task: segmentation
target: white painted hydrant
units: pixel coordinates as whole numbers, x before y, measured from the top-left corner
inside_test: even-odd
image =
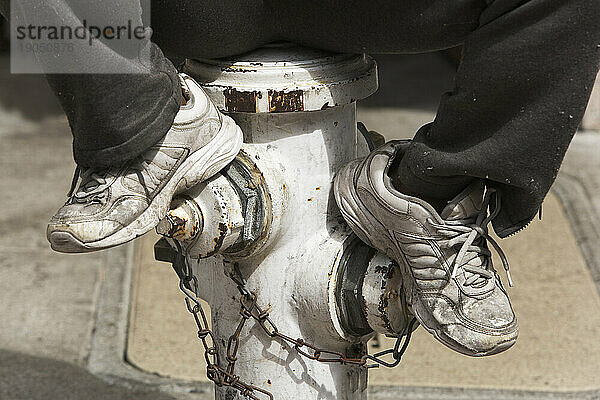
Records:
[[[216,383],[216,398],[220,400],[249,398],[353,400],[366,398],[367,372],[366,341],[377,332],[398,337],[411,333],[414,322],[404,301],[400,272],[395,262],[367,246],[353,235],[341,217],[332,194],[332,182],[336,172],[350,160],[368,154],[371,135],[362,127],[357,131],[356,102],[377,90],[376,63],[366,55],[336,55],[279,43],[231,60],[188,61],[185,71],[200,83],[217,106],[235,120],[244,132],[244,145],[236,160],[214,177],[173,200],[172,209],[156,230],[166,237],[155,247],[157,259],[173,261],[181,280],[181,287],[187,295],[188,308],[198,323],[198,335],[205,346],[209,378]],[[212,314],[212,332],[209,328],[195,296],[209,302]]]

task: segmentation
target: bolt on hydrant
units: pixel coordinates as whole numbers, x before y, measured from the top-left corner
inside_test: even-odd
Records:
[[[375,363],[395,365],[399,359],[401,338],[409,336],[415,324],[403,296],[401,276],[395,262],[364,244],[353,234],[341,217],[332,194],[332,182],[336,172],[349,161],[367,154],[375,137],[362,126],[357,130],[356,101],[374,93],[377,88],[376,63],[366,55],[338,55],[281,44],[267,47],[234,59],[187,61],[186,71],[200,83],[216,105],[235,120],[244,132],[244,144],[237,158],[216,176],[173,199],[170,213],[157,225],[157,231],[166,237],[155,246],[157,259],[172,261],[179,276],[188,307],[198,326],[198,335],[204,346],[209,378],[216,383],[216,399],[366,399],[367,366]],[[366,343],[376,332],[399,338],[394,349],[384,353],[395,357],[390,363],[366,354]],[[196,297],[207,300],[212,312],[212,330],[208,329],[206,318]]]

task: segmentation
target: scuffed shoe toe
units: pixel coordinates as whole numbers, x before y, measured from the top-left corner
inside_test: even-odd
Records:
[[[517,339],[518,333],[518,329],[512,329],[506,332],[501,333],[483,332],[478,332],[471,327],[467,327],[461,324],[449,324],[440,326],[440,330],[434,333],[435,336],[449,347],[463,354],[474,357],[487,356],[499,353],[514,345]]]

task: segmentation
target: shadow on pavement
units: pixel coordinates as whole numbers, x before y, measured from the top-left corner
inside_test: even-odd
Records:
[[[175,398],[160,392],[137,391],[118,386],[112,385],[101,380],[80,367],[64,362],[22,354],[4,350],[0,350],[0,399],[5,400],[96,400],[175,400]]]

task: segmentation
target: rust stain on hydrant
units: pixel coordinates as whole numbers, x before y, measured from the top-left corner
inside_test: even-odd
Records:
[[[279,91],[269,90],[269,112],[291,112],[304,111],[304,103],[303,92],[299,90],[284,92],[286,91]]]
[[[169,237],[173,238],[181,235],[185,235],[185,230],[187,221],[180,217],[169,213],[168,217],[171,224],[170,228],[166,235]]]
[[[223,91],[224,96],[225,100],[225,109],[229,112],[242,112],[257,113],[257,97],[261,97],[259,93],[255,91],[239,91],[235,89],[231,88]]]

